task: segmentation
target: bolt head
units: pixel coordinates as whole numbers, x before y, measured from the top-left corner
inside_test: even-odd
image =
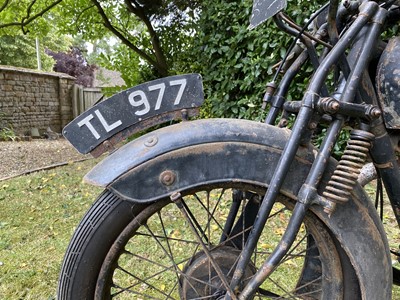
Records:
[[[147,147],[151,147],[155,146],[158,142],[158,138],[155,136],[152,136],[148,137],[144,143],[145,146]]]
[[[169,186],[173,184],[174,183],[176,179],[176,175],[173,171],[169,170],[168,170],[161,172],[159,179],[161,183],[167,186]]]
[[[380,109],[378,108],[373,108],[371,114],[374,118],[379,118],[381,115],[382,114]]]

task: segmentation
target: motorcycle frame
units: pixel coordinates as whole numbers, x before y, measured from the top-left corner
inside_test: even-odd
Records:
[[[254,226],[246,239],[246,243],[240,256],[231,283],[224,282],[224,286],[228,293],[224,299],[249,299],[267,277],[275,268],[287,252],[295,238],[305,215],[312,205],[320,205],[330,214],[334,214],[335,203],[319,195],[318,191],[322,177],[326,173],[335,143],[348,117],[352,117],[358,120],[360,129],[375,134],[370,154],[385,186],[397,220],[400,226],[400,171],[391,141],[378,108],[379,103],[371,80],[366,73],[388,11],[372,1],[364,1],[360,6],[360,14],[340,38],[337,36],[336,17],[338,10],[338,0],[331,0],[327,24],[320,28],[315,40],[303,35],[303,31],[291,26],[282,13],[275,17],[278,26],[288,33],[299,36],[305,47],[294,62],[290,64],[278,86],[274,82],[268,85],[264,101],[272,106],[264,122],[271,125],[276,123],[278,115],[283,109],[283,117],[278,126],[284,127],[286,112],[296,112],[297,116],[290,135],[283,149],[272,175],[268,173],[268,188],[257,214],[249,207],[240,218],[238,227],[244,218],[248,223],[246,227]],[[135,201],[127,192],[132,184],[129,179],[135,175],[134,167],[144,164],[151,157],[153,164],[158,163],[159,155],[188,146],[197,145],[201,148],[205,142],[219,143],[223,141],[244,143],[244,135],[228,137],[229,130],[223,131],[220,124],[215,123],[217,133],[209,136],[196,136],[193,140],[187,138],[189,126],[182,126],[181,131],[176,132],[176,126],[168,142],[151,135],[142,145],[138,142],[130,148],[126,148],[111,158],[102,162],[100,166],[85,177],[88,182],[106,187],[122,199]],[[287,182],[289,172],[296,155],[303,150],[312,156],[311,170],[304,172],[306,181],[296,182],[301,187],[292,195],[297,195],[292,216],[280,243],[267,260],[238,296],[239,284],[275,202]],[[285,97],[293,80],[308,58],[316,71],[301,101],[287,102]],[[171,200],[185,211],[178,192],[170,193],[171,178],[174,179],[174,173],[166,170],[158,174],[159,169],[154,169],[154,179],[168,187],[163,189],[168,195],[156,193],[156,198],[142,197],[149,202],[156,201],[162,196],[170,196]],[[327,133],[315,157],[309,152],[312,134],[319,122],[325,119],[329,121]],[[331,69],[337,63],[342,73],[337,82],[336,89],[330,95],[325,83]],[[319,57],[315,45],[328,35],[333,46]],[[226,153],[214,151],[212,155],[222,155],[217,159],[217,163],[225,163]],[[234,204],[229,218],[233,219],[237,214],[237,208]],[[261,154],[246,157],[256,163]],[[135,162],[128,162],[127,155],[136,157]],[[265,140],[270,139],[262,135],[263,131],[255,137]],[[234,170],[240,170],[244,160],[240,159],[239,166]],[[233,203],[243,200],[238,198],[234,195]],[[102,153],[107,144],[98,147]],[[185,120],[188,113],[184,112],[181,117]],[[133,131],[125,131],[121,135],[128,135]],[[342,211],[343,215],[349,214],[351,210]],[[189,178],[197,176],[195,174],[188,174]],[[358,217],[362,217],[366,212],[361,212]],[[134,150],[129,150],[134,146],[139,146]],[[181,143],[177,146],[174,139]],[[243,128],[242,132],[251,132]],[[209,259],[213,264],[213,259],[211,255]],[[126,194],[119,194],[121,190]],[[250,140],[257,139],[252,136]],[[152,147],[156,148],[150,153]]]
[[[331,0],[329,13],[328,22],[328,31],[330,39],[336,44],[320,63],[315,59],[316,51],[314,45],[305,37],[301,38],[307,48],[290,67],[284,77],[276,95],[272,95],[276,89],[275,84],[270,84],[267,88],[267,92],[264,101],[271,103],[271,109],[266,118],[266,123],[274,125],[279,111],[287,104],[284,97],[292,80],[308,57],[316,69],[302,100],[296,109],[298,113],[291,134],[272,177],[270,185],[259,209],[259,215],[247,240],[243,253],[240,257],[230,286],[232,290],[237,289],[245,268],[248,263],[267,220],[294,158],[299,148],[306,145],[310,142],[311,134],[321,116],[317,115],[323,98],[327,92],[324,83],[332,66],[338,62],[343,74],[336,90],[331,98],[335,99],[341,108],[338,113],[333,116],[325,138],[312,165],[311,169],[297,196],[297,202],[287,228],[279,244],[272,254],[241,293],[238,299],[248,299],[269,275],[287,252],[296,236],[306,212],[311,205],[316,204],[324,206],[330,214],[337,203],[331,203],[317,194],[317,189],[340,132],[348,116],[354,116],[361,117],[360,128],[369,131],[375,135],[371,148],[370,155],[382,179],[399,226],[400,226],[400,171],[391,142],[380,113],[376,114],[365,113],[368,106],[378,107],[377,97],[370,79],[366,72],[387,15],[387,10],[379,6],[376,2],[366,1],[360,5],[360,14],[339,40],[337,36],[336,25],[336,13],[338,9],[338,1]],[[298,34],[295,30],[288,29],[279,16],[274,19],[279,27],[292,34]],[[348,60],[344,53],[349,49]],[[354,65],[349,65],[348,61],[355,61]],[[224,299],[235,299],[227,295]]]

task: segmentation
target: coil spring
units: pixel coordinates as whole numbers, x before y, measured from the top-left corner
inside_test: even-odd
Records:
[[[366,131],[360,130],[352,130],[348,143],[339,163],[323,193],[323,195],[326,199],[335,203],[343,203],[348,201],[352,190],[356,183],[361,170],[366,160],[368,151],[369,151],[374,135]]]

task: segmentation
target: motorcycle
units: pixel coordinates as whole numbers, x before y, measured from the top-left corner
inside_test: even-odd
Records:
[[[392,284],[400,282],[399,271],[392,266],[390,250],[382,221],[364,186],[374,180],[378,204],[383,201],[384,187],[398,224],[400,220],[400,171],[396,155],[400,139],[400,92],[399,69],[400,38],[387,34],[387,29],[400,19],[400,3],[396,0],[378,2],[365,0],[346,1],[331,0],[312,15],[302,28],[284,13],[286,0],[254,0],[250,27],[257,26],[271,17],[283,31],[295,36],[295,41],[280,64],[273,81],[267,84],[263,102],[269,109],[265,122],[230,119],[189,120],[197,114],[204,99],[200,74],[187,74],[168,77],[142,84],[115,95],[89,109],[65,127],[62,134],[82,153],[90,153],[96,157],[107,151],[112,152],[85,176],[86,182],[105,188],[77,228],[67,249],[59,278],[58,299],[295,299],[391,299]],[[287,101],[289,86],[303,67],[310,64],[314,70],[301,101]],[[343,126],[353,127],[344,153],[338,161],[331,156]],[[117,143],[138,132],[172,120],[183,121],[149,132],[115,150]],[[322,125],[327,129],[318,148],[312,143]],[[286,128],[292,115],[295,119],[291,129]]]

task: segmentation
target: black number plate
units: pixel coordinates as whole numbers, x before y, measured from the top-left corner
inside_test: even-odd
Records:
[[[282,10],[286,8],[287,2],[286,4],[286,0],[253,0],[253,4],[252,13],[250,20],[250,24],[249,28],[251,29],[256,27]]]
[[[89,153],[103,142],[127,128],[146,120],[146,124],[152,124],[149,119],[171,112],[200,107],[204,100],[203,90],[201,76],[197,74],[182,75],[167,77],[142,84],[129,89],[115,95],[89,109],[65,126],[63,134],[76,149],[82,153]]]

